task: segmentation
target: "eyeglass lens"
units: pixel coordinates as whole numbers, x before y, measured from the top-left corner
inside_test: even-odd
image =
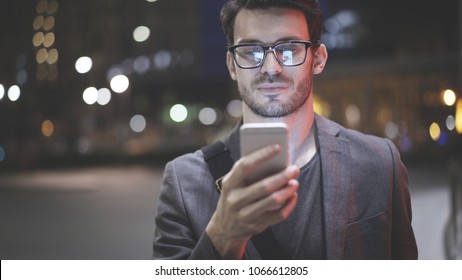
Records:
[[[269,50],[273,52],[280,63],[286,66],[292,66],[300,64],[304,62],[306,54],[306,45],[302,43],[291,42],[289,43],[282,43],[275,46],[274,49],[270,48]],[[263,61],[265,57],[265,49],[260,45],[246,45],[242,46],[235,47],[235,57],[237,64],[241,67],[255,67],[260,65]]]

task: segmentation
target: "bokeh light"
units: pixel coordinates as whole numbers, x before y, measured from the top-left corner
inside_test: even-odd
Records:
[[[97,101],[98,104],[103,106],[108,104],[110,102],[111,98],[111,93],[109,89],[105,88],[102,88],[98,90]]]
[[[50,120],[46,120],[42,122],[41,129],[42,134],[46,137],[51,137],[54,132],[54,125],[52,121]]]
[[[47,59],[46,60],[48,64],[53,64],[57,62],[59,55],[58,50],[54,48],[48,51]]]
[[[18,100],[21,94],[21,92],[19,86],[15,85],[14,85],[10,87],[8,91],[8,98],[12,101],[14,102]]]
[[[44,41],[45,38],[43,32],[38,32],[36,33],[35,33],[33,37],[32,42],[35,47],[39,47]]]
[[[448,89],[444,91],[442,95],[443,101],[445,105],[450,106],[454,105],[456,101],[456,95],[454,91],[450,89]]]
[[[455,120],[454,116],[450,115],[446,118],[446,127],[447,127],[449,131],[451,131],[455,129]]]
[[[328,101],[318,95],[315,94],[313,97],[313,108],[316,113],[327,118],[329,118],[331,114],[331,107]]]
[[[58,2],[56,1],[50,1],[48,4],[47,9],[47,13],[49,14],[53,14],[57,12],[58,8]]]
[[[137,114],[139,115],[134,115],[130,120],[129,124],[131,129],[135,132],[139,133],[143,131],[146,127],[146,120],[144,116]]]
[[[28,76],[27,71],[24,69],[22,69],[18,71],[16,77],[16,81],[18,85],[24,85],[26,83]]]
[[[228,114],[232,116],[232,117],[239,118],[242,116],[242,101],[240,100],[232,100],[228,103],[227,108],[227,110]]]
[[[121,93],[125,92],[128,89],[129,85],[129,78],[124,75],[117,75],[113,77],[110,82],[110,86],[113,91],[117,93]]]
[[[91,105],[97,102],[98,96],[98,90],[94,87],[89,87],[83,91],[83,99],[86,104]]]
[[[184,105],[180,104],[175,104],[177,105],[172,106],[170,110],[170,116],[173,121],[177,122],[181,122],[185,121],[188,115],[188,111],[186,107]]]
[[[347,122],[349,126],[354,127],[358,126],[360,123],[361,118],[361,114],[359,108],[355,105],[351,104],[349,105],[348,105],[345,111],[345,115]]]
[[[396,124],[392,122],[388,122],[385,127],[385,136],[390,139],[395,139],[398,135],[398,128]]]
[[[83,74],[89,72],[92,68],[93,63],[91,58],[87,56],[83,56],[79,58],[78,58],[75,63],[75,68],[78,73]]]
[[[43,13],[47,10],[47,6],[48,4],[46,0],[42,0],[38,1],[36,8],[36,11],[38,14]]]
[[[133,68],[135,72],[139,74],[143,74],[147,72],[149,70],[150,66],[150,59],[146,56],[140,56],[135,59],[133,63]]]
[[[144,26],[138,26],[133,32],[133,39],[137,42],[143,42],[147,40],[149,38],[150,34],[150,30],[148,27]]]
[[[455,121],[455,126],[457,133],[462,134],[462,99],[459,99],[457,102],[456,106]]]
[[[43,29],[47,31],[48,30],[52,29],[53,28],[55,23],[55,19],[54,16],[48,16],[45,20],[43,24]]]
[[[47,60],[48,52],[46,48],[42,48],[38,50],[36,54],[36,62],[40,64],[45,62]]]
[[[441,131],[440,127],[437,123],[433,122],[430,126],[429,131],[430,137],[431,137],[433,141],[438,141],[441,135]]]
[[[3,85],[1,83],[0,86],[0,100],[2,100],[4,96],[5,90]]]
[[[201,123],[205,125],[210,125],[214,124],[217,120],[218,116],[217,117],[217,112],[212,108],[208,107],[204,107],[206,108],[201,109],[199,113],[198,118]]]
[[[401,151],[406,152],[410,152],[412,149],[412,139],[408,136],[404,136],[406,137],[402,137],[399,142],[399,147]]]
[[[43,40],[43,44],[46,48],[50,47],[54,44],[55,40],[55,36],[53,32],[49,32],[45,34]]]
[[[436,141],[437,145],[442,146],[447,145],[448,141],[448,135],[445,131],[441,131],[439,136],[437,140]]]
[[[172,61],[172,56],[170,52],[163,50],[161,50],[155,54],[153,61],[156,69],[163,70],[167,69],[171,65]]]
[[[37,15],[33,22],[33,26],[34,30],[38,30],[43,27],[44,21],[44,17],[42,15],[38,15],[38,17]]]

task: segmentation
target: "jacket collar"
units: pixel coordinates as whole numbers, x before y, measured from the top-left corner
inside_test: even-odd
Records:
[[[323,201],[325,225],[326,255],[326,259],[342,259],[343,257],[345,239],[348,220],[348,200],[350,189],[350,146],[349,141],[341,136],[341,127],[331,121],[320,116],[316,115],[315,120],[318,129],[317,138],[320,155],[322,172]]]

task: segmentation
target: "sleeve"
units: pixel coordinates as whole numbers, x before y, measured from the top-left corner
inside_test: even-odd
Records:
[[[391,255],[392,259],[417,259],[418,255],[417,247],[415,238],[411,223],[412,221],[412,215],[408,174],[406,168],[402,162],[398,151],[394,144],[387,140],[387,143],[391,153],[393,162],[393,173],[392,218],[392,237]]]
[[[183,193],[174,160],[166,165],[162,182],[160,195],[158,201],[158,208],[157,215],[155,219],[155,227],[153,247],[153,259],[219,259],[220,257],[210,240],[204,232],[200,234],[199,239],[193,229],[185,207]]]

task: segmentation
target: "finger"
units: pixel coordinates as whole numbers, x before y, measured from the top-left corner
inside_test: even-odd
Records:
[[[293,211],[294,210],[298,200],[298,193],[295,192],[294,194],[287,203],[287,204],[283,206],[280,210],[276,210],[278,211],[271,213],[275,216],[276,220],[276,223],[286,220]]]
[[[241,187],[245,186],[245,179],[248,174],[257,166],[263,162],[268,160],[277,155],[281,150],[280,145],[276,144],[274,145],[269,145],[257,150],[251,154],[241,157],[233,166],[230,172],[225,175],[221,183],[222,190],[226,191],[226,189],[232,188]]]
[[[294,165],[291,165],[282,171],[244,188],[239,191],[240,200],[243,206],[253,203],[256,201],[267,197],[278,190],[286,186],[290,180],[297,178],[300,172],[299,168]]]
[[[271,225],[279,223],[287,219],[291,213],[292,213],[295,208],[298,201],[298,193],[295,192],[283,206],[279,209],[274,210],[267,212],[264,219],[268,225]]]
[[[268,196],[253,203],[247,206],[242,208],[239,212],[242,218],[248,220],[257,220],[261,218],[266,212],[270,212],[274,210],[283,208],[298,190],[299,186],[298,180],[292,179],[282,188],[274,192]]]
[[[264,162],[269,160],[277,155],[281,151],[281,147],[278,143],[273,145],[269,145],[255,151],[245,156],[242,156],[240,160],[236,163],[236,171],[239,172],[242,177],[242,180],[249,174],[258,166]]]
[[[286,220],[295,208],[298,201],[298,194],[294,193],[287,202],[284,206],[279,209],[265,212],[259,219],[249,223],[247,231],[248,232],[253,235],[261,232],[268,227]]]

